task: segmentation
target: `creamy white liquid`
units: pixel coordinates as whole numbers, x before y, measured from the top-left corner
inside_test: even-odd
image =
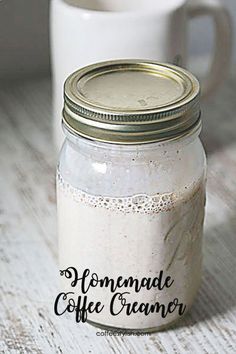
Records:
[[[143,195],[113,198],[101,196],[93,196],[83,192],[67,183],[59,175],[57,184],[58,195],[59,244],[60,254],[60,270],[72,266],[78,269],[80,277],[86,268],[98,274],[99,278],[108,277],[116,279],[120,276],[127,278],[131,276],[140,279],[144,277],[156,278],[161,270],[174,281],[173,285],[160,291],[156,289],[143,289],[137,293],[131,288],[125,288],[117,291],[123,292],[127,291],[131,293],[126,296],[127,302],[153,303],[158,302],[166,305],[175,298],[185,305],[187,311],[191,305],[199,285],[201,270],[201,253],[202,233],[204,214],[205,187],[203,178],[191,186],[185,186],[184,190],[151,196]],[[105,306],[101,313],[88,315],[90,321],[113,327],[133,329],[145,329],[164,326],[176,320],[180,317],[177,310],[163,318],[157,313],[152,313],[146,316],[142,313],[138,313],[127,316],[123,310],[118,316],[111,316],[109,308],[111,299],[113,295],[108,288],[95,287],[90,289],[87,295],[91,301],[101,301]],[[69,290],[69,281],[66,280]]]

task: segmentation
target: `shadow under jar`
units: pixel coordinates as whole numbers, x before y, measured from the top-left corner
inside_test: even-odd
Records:
[[[191,306],[200,283],[202,254],[201,250],[204,215],[206,158],[199,136],[201,126],[199,102],[199,83],[192,74],[175,66],[146,61],[122,60],[95,64],[79,70],[70,76],[65,82],[65,102],[63,114],[63,126],[66,138],[61,152],[57,176],[57,191],[60,269],[76,267],[79,279],[75,288],[71,287],[72,278],[63,280],[66,291],[75,291],[76,295],[87,296],[88,301],[99,302],[104,306],[100,313],[88,313],[88,322],[104,328],[118,328],[123,330],[152,331],[164,328],[183,316]],[[81,289],[82,280],[88,289],[85,295]]]

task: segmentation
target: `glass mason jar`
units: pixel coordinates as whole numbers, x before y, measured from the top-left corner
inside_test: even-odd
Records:
[[[99,302],[101,311],[87,312],[87,321],[103,328],[118,328],[123,330],[154,331],[163,328],[182,317],[191,306],[199,286],[201,275],[203,221],[204,221],[206,158],[199,136],[201,126],[199,104],[199,86],[197,80],[185,70],[172,66],[150,62],[130,61],[103,62],[81,69],[69,77],[65,85],[65,101],[63,126],[66,137],[60,156],[57,177],[58,218],[60,269],[65,271],[65,288],[77,296],[87,296],[88,301]]]

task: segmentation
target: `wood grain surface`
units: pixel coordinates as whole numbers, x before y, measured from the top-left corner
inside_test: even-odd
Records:
[[[174,328],[167,331],[145,336],[129,336],[121,337],[113,336],[97,335],[98,330],[86,324],[78,325],[71,316],[55,317],[53,310],[54,299],[60,290],[57,257],[55,182],[56,155],[53,149],[51,129],[51,92],[49,79],[41,79],[37,81],[16,83],[0,88],[0,193],[0,221],[1,225],[0,248],[0,352],[9,354],[22,353],[63,353],[67,354],[90,353],[100,354],[115,353],[220,353],[236,353],[236,168],[236,76],[232,75],[226,85],[212,98],[203,104],[203,118],[204,126],[202,138],[208,154],[207,209],[205,227],[204,256],[204,270],[202,284],[199,294],[190,313]]]

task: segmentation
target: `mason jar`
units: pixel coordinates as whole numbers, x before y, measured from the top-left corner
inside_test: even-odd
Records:
[[[199,286],[201,275],[203,222],[204,218],[206,158],[199,136],[201,125],[199,99],[199,83],[192,74],[179,67],[147,61],[120,60],[95,64],[79,70],[71,75],[65,82],[65,102],[63,114],[63,127],[66,138],[61,152],[57,175],[58,224],[60,267],[64,281],[64,288],[82,298],[86,297],[88,302],[100,303],[100,311],[86,312],[88,322],[103,328],[142,331],[154,331],[165,327],[182,317],[191,307]]]

